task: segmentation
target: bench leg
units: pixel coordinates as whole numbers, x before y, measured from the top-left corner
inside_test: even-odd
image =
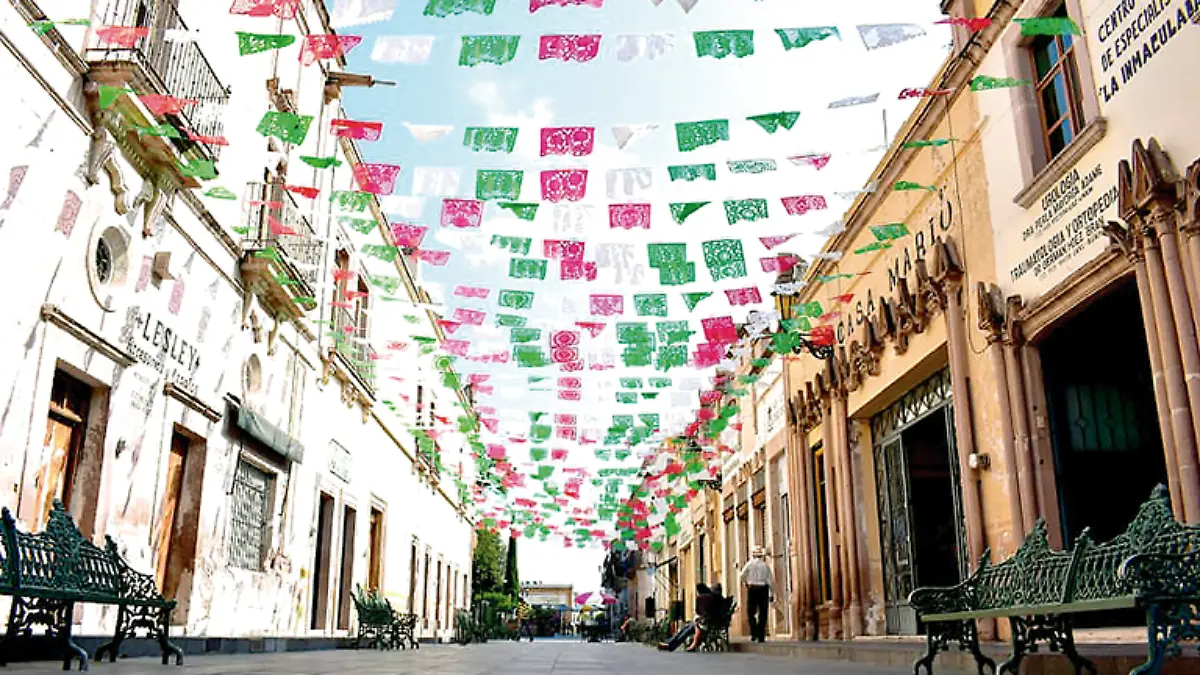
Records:
[[[922,669],[926,675],[932,675],[932,666],[939,652],[948,650],[951,642],[957,642],[960,649],[969,651],[975,658],[979,675],[985,675],[984,667],[987,666],[993,674],[997,671],[994,661],[981,652],[978,642],[978,636],[974,620],[964,620],[962,621],[932,622],[926,624],[927,645],[925,654],[915,661],[913,667],[914,675],[921,675]]]
[[[1013,650],[1010,658],[1000,665],[999,673],[1019,674],[1020,664],[1026,654],[1037,651],[1039,641],[1045,641],[1052,652],[1060,652],[1067,657],[1075,670],[1076,675],[1081,675],[1085,670],[1093,675],[1097,675],[1097,669],[1094,663],[1080,655],[1076,650],[1073,638],[1073,627],[1069,616],[1037,616],[1033,617],[1010,617]]]
[[[19,597],[13,597],[10,609],[10,613],[6,632],[0,644],[0,666],[6,666],[8,661],[7,657],[10,651],[12,645],[20,629],[21,615],[23,614],[24,600]]]
[[[1166,658],[1180,654],[1182,641],[1200,641],[1200,606],[1185,602],[1177,603],[1152,603],[1147,606],[1148,657],[1146,662],[1130,671],[1130,675],[1158,675]]]
[[[162,652],[162,665],[168,665],[170,655],[174,654],[177,667],[183,665],[183,653],[180,648],[169,641],[169,632],[170,620],[173,608],[164,608],[160,610],[159,621],[156,631],[156,637]]]
[[[118,608],[118,617],[114,634],[113,639],[99,646],[94,653],[94,660],[102,663],[105,652],[109,653],[110,662],[116,663],[120,651],[120,647],[125,637],[125,630],[128,620],[128,608],[123,605]]]
[[[70,671],[72,660],[76,658],[79,662],[79,671],[88,671],[88,654],[72,640],[71,632],[73,609],[73,603],[65,603],[62,613],[62,624],[59,630],[64,654],[63,671]]]

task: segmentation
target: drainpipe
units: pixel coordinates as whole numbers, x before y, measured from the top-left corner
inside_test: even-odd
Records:
[[[840,474],[840,497],[843,527],[842,533],[845,567],[844,571],[847,589],[848,603],[843,619],[846,640],[862,634],[863,622],[861,605],[857,549],[857,511],[853,502],[853,470],[848,439],[847,412],[847,404],[844,392],[838,392],[833,402],[833,421],[836,435],[837,453],[841,467]]]
[[[984,553],[984,531],[982,508],[976,471],[972,466],[972,458],[975,453],[967,360],[968,349],[960,294],[962,287],[963,271],[954,258],[952,242],[948,237],[934,250],[943,258],[939,275],[946,302],[945,317],[947,329],[947,346],[951,371],[956,443],[959,457],[961,488],[968,543],[969,571],[975,571]],[[980,638],[989,639],[995,637],[995,620],[983,619],[978,622]]]
[[[1040,513],[1037,507],[1037,500],[1033,474],[1033,462],[1029,432],[1026,393],[1022,376],[1020,346],[1023,341],[1019,321],[1017,317],[1022,308],[1020,296],[1009,296],[1005,306],[1004,357],[1014,439],[1018,484],[1021,502],[1023,534],[1032,530]]]
[[[1000,291],[994,284],[990,290],[983,282],[978,282],[976,287],[979,306],[979,329],[986,331],[987,351],[991,368],[996,377],[997,401],[999,406],[1000,438],[1000,451],[1004,466],[1002,475],[1010,513],[1011,550],[1015,551],[1024,539],[1022,504],[1018,476],[1019,471],[1015,451],[1007,367],[1002,337],[1003,319],[997,306]]]

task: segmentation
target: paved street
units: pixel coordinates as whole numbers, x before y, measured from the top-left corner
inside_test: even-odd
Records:
[[[874,668],[860,664],[816,660],[808,661],[748,654],[714,654],[662,653],[640,645],[616,644],[591,644],[570,640],[549,640],[530,643],[495,642],[463,648],[451,645],[426,646],[415,652],[351,651],[347,650],[227,656],[190,657],[184,668],[190,673],[218,675],[318,675],[350,673],[361,675],[390,675],[416,673],[424,675],[645,675],[728,675],[735,672],[756,675],[900,675],[909,669]],[[155,658],[126,659],[116,664],[94,663],[90,672],[99,675],[168,675],[182,669],[161,666]],[[62,672],[60,663],[48,663],[14,664],[5,669],[5,674]]]

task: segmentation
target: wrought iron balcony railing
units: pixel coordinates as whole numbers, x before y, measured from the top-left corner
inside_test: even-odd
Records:
[[[310,296],[315,295],[324,246],[316,237],[315,229],[310,218],[302,213],[294,197],[280,185],[264,183],[247,183],[245,202],[247,206],[243,247],[248,250],[274,249],[280,254],[280,258],[292,268],[294,277],[300,284],[295,295]]]
[[[138,94],[163,94],[194,103],[184,106],[178,114],[166,114],[168,120],[198,136],[220,137],[223,130],[222,116],[230,93],[220,81],[200,46],[188,32],[188,27],[179,15],[175,0],[108,0],[99,11],[101,25],[149,29],[148,33],[128,46],[106,42],[95,36],[87,51],[88,61],[95,67],[99,66],[117,70],[132,65],[133,79],[131,83]],[[221,146],[210,144],[200,144],[186,138],[172,140],[182,152],[199,148],[216,160]]]
[[[364,341],[366,337],[361,330],[354,314],[345,308],[334,307],[333,312],[334,330],[343,335],[333,343],[337,352],[364,386],[374,393],[376,377],[376,352],[372,346]],[[344,330],[347,326],[354,327],[354,331],[348,333]]]

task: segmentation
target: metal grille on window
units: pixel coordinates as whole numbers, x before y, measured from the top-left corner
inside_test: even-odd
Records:
[[[244,461],[239,461],[234,479],[231,504],[231,529],[228,554],[232,565],[248,569],[260,569],[267,540],[268,512],[268,495],[271,478],[270,474]]]

